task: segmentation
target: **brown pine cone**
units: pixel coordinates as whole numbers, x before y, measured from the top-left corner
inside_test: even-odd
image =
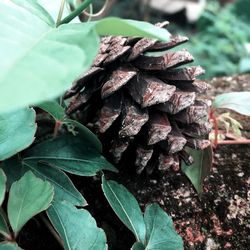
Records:
[[[145,167],[149,174],[157,167],[160,171],[165,171],[171,167],[177,171],[180,167],[180,160],[184,160],[188,164],[192,164],[193,160],[191,156],[186,153],[184,147],[188,146],[197,149],[203,149],[210,145],[209,141],[205,139],[211,128],[208,119],[209,103],[198,95],[206,92],[207,84],[195,78],[205,72],[200,66],[180,67],[180,66],[194,61],[192,56],[187,50],[173,51],[168,50],[187,41],[187,37],[179,36],[172,36],[170,42],[160,42],[153,39],[144,38],[110,37],[102,37],[100,50],[90,70],[75,81],[71,89],[65,94],[65,98],[72,98],[66,112],[70,114],[77,112],[83,123],[92,129],[99,137],[103,143],[108,155],[112,155],[113,163],[119,163],[125,152],[130,152],[129,158],[134,157],[134,161],[137,168],[137,173],[141,173]],[[168,22],[156,24],[160,27],[164,27]],[[156,51],[159,56],[154,56]]]

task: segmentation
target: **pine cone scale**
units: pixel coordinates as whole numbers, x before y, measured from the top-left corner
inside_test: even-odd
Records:
[[[187,164],[192,164],[193,160],[185,150],[185,145],[200,150],[210,146],[210,142],[205,138],[211,129],[211,125],[208,121],[208,111],[210,104],[204,99],[196,96],[206,92],[208,85],[204,82],[195,78],[205,73],[201,66],[181,66],[194,61],[192,56],[187,50],[172,51],[168,50],[187,41],[188,38],[181,36],[171,36],[169,42],[161,42],[154,39],[134,37],[130,38],[118,36],[114,37],[110,36],[102,38],[99,52],[90,70],[74,82],[72,88],[65,93],[65,98],[72,97],[67,110],[67,115],[77,111],[77,115],[87,111],[92,114],[82,121],[97,133],[104,142],[106,147],[105,152],[113,157],[113,163],[119,163],[126,152],[131,152],[136,168],[136,172],[141,173],[145,168],[148,174],[155,170],[166,171],[171,168],[175,171],[180,170],[180,162],[183,161]],[[152,56],[146,52],[163,51],[162,56]],[[156,26],[163,27],[169,23],[165,22]]]

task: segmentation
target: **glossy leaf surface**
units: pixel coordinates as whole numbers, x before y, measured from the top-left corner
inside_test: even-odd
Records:
[[[7,217],[3,209],[0,206],[0,234],[1,234],[6,237],[8,237],[10,234],[7,221]]]
[[[10,190],[8,202],[7,206],[8,216],[12,230],[17,234],[26,222],[30,219],[35,215],[47,209],[50,205],[53,198],[54,190],[53,192],[53,187],[48,181],[44,181],[38,178],[29,170],[19,181],[13,183]]]
[[[147,207],[144,216],[146,227],[146,248],[144,249],[151,250],[183,250],[183,243],[181,238],[176,232],[173,226],[172,219],[156,204],[152,204]]]
[[[6,188],[6,176],[3,170],[0,168],[0,206],[1,206],[5,196]]]
[[[208,175],[210,171],[212,164],[212,151],[211,147],[207,147],[206,149],[202,150],[197,150],[187,147],[186,150],[193,158],[194,159],[194,163],[188,167],[183,161],[182,166],[182,170],[187,176],[188,177],[198,193],[200,196],[203,190],[203,182],[204,180]]]
[[[0,50],[1,58],[0,65],[1,69],[0,76],[0,112],[6,111],[23,107],[32,104],[36,104],[53,98],[58,96],[68,89],[75,78],[89,68],[98,51],[99,41],[97,34],[92,27],[87,27],[83,24],[74,24],[62,25],[56,28],[52,19],[46,11],[35,1],[22,0],[14,0],[10,1],[0,1],[1,14],[0,19],[1,31]]]
[[[145,231],[146,231],[142,213],[138,203],[134,196],[122,185],[114,181],[107,181],[103,176],[102,181],[102,187],[104,194],[112,208],[120,219],[134,234],[136,238],[139,242],[143,243],[145,239]]]
[[[85,249],[102,250],[106,250],[106,237],[104,232],[102,229],[98,228],[94,219],[89,212],[83,209],[78,209],[74,207],[74,206],[64,202],[56,202],[48,209],[47,214],[53,225],[58,232],[63,241],[66,250],[81,250]]]
[[[17,110],[13,112],[8,113],[0,114],[0,161],[8,158],[29,146],[33,141],[36,130],[35,115],[35,110],[28,108],[22,108],[24,109]],[[1,84],[0,87],[1,90]]]
[[[27,152],[27,157],[23,160],[25,164],[29,164],[29,161],[34,161],[34,160],[48,163],[52,166],[59,168],[67,172],[78,175],[85,176],[94,176],[98,171],[105,170],[116,171],[116,169],[89,143],[80,136],[67,135],[63,135],[58,137],[53,140],[48,140],[41,143],[35,146]]]
[[[80,206],[84,206],[88,203],[86,201],[80,192],[76,189],[74,185],[68,176],[62,171],[61,170],[45,164],[39,163],[35,160],[31,160],[23,164],[26,166],[27,170],[30,170],[41,179],[49,181],[53,186],[54,188],[54,196],[53,201],[66,201],[74,205]]]
[[[230,109],[235,111],[241,114],[245,115],[250,116],[250,92],[233,92],[231,93],[227,93],[216,96],[213,103],[213,107],[216,108],[221,108]]]
[[[165,29],[159,28],[151,24],[146,22],[126,19],[122,19],[114,17],[109,17],[96,22],[95,25],[96,30],[99,35],[114,35],[131,36],[146,37],[153,38],[164,41],[168,41],[170,38],[170,33]]]

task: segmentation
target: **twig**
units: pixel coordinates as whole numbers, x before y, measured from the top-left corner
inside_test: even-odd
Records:
[[[218,140],[217,145],[229,145],[244,144],[250,144],[250,139],[240,139],[238,140],[227,140],[219,141]]]
[[[54,237],[62,247],[64,250],[64,246],[63,243],[61,239],[55,230],[51,225],[49,221],[46,219],[44,215],[39,215],[40,218],[44,223]]]

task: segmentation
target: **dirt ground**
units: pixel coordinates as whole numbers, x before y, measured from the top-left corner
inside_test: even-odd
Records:
[[[219,145],[214,153],[214,163],[212,167],[210,176],[207,178],[204,184],[204,192],[200,200],[192,185],[182,172],[178,173],[170,172],[163,175],[158,173],[148,176],[145,174],[137,175],[123,169],[119,175],[113,175],[110,177],[123,184],[135,195],[141,206],[143,211],[146,205],[155,202],[159,203],[164,210],[172,217],[177,231],[184,239],[185,249],[196,250],[213,250],[222,249],[245,250],[249,249],[250,233],[250,144],[246,145]],[[100,177],[93,178],[73,177],[73,180],[78,189],[83,193],[89,204],[87,208],[97,220],[98,226],[102,227],[105,231],[108,239],[109,249],[114,250],[129,250],[135,240],[132,234],[119,220],[109,206],[102,193],[100,185]],[[18,239],[21,247],[28,250],[53,250],[62,249],[41,221],[39,217],[35,217],[24,227]],[[242,76],[214,79],[212,83],[214,87],[209,92],[210,97],[224,92],[250,90],[250,75]],[[244,123],[244,129],[246,133],[249,130],[250,122],[249,118],[235,115]]]

